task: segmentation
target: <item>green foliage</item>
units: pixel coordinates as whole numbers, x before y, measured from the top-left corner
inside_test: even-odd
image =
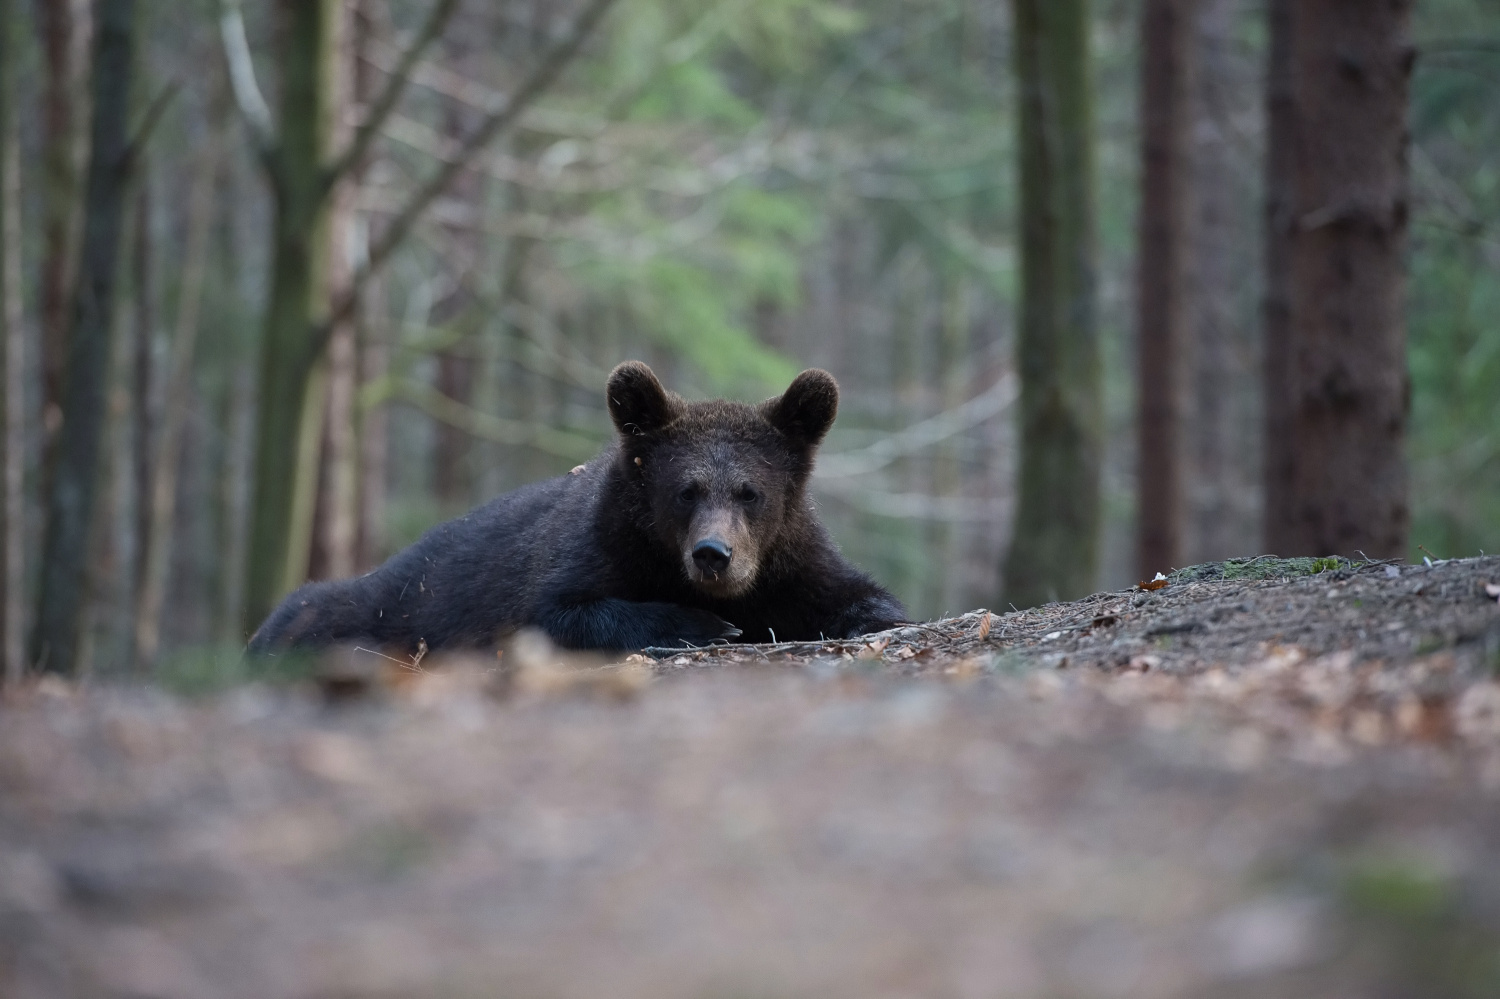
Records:
[[[792,184],[765,160],[775,158],[773,122],[766,108],[768,89],[815,67],[824,46],[858,29],[862,19],[848,8],[821,0],[775,0],[751,5],[708,0],[638,0],[628,16],[613,19],[605,57],[591,68],[587,100],[578,98],[580,108],[599,108],[599,93],[610,95],[589,141],[564,140],[553,145],[561,176],[587,177],[604,163],[625,177],[611,184],[545,194],[533,208],[541,215],[574,219],[545,248],[547,260],[574,289],[602,307],[623,311],[630,328],[691,365],[685,382],[699,391],[756,397],[781,387],[795,374],[796,364],[759,341],[749,325],[758,307],[794,305],[800,290],[803,252],[819,232],[820,215],[803,186]]]
[[[1313,558],[1309,557],[1281,558],[1272,555],[1246,559],[1235,559],[1192,566],[1174,571],[1169,578],[1175,582],[1224,579],[1256,580],[1293,578],[1353,568],[1361,564],[1342,557]]]
[[[615,252],[582,243],[559,250],[588,290],[627,309],[636,328],[697,367],[710,391],[760,393],[783,386],[796,372],[795,363],[760,344],[744,323],[758,301],[790,304],[798,294],[799,260],[796,252],[811,234],[807,213],[794,195],[765,192],[747,184],[737,184],[705,198],[696,215],[683,219],[663,218],[649,198],[626,194],[593,205],[593,216],[623,232],[633,232],[631,252]],[[694,222],[711,219],[712,233],[699,232]]]

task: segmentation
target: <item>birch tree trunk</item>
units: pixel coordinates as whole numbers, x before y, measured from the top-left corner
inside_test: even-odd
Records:
[[[356,439],[355,408],[359,376],[356,339],[359,306],[333,320],[327,347],[328,383],[321,446],[321,464],[317,471],[318,497],[308,575],[312,579],[344,578],[354,574],[357,537],[358,448]],[[330,142],[335,148],[347,145],[351,134],[350,119],[355,110],[368,104],[369,93],[355,93],[358,58],[352,0],[341,0],[333,25],[330,94],[332,124]],[[336,185],[329,204],[328,282],[330,299],[346,292],[353,273],[355,256],[364,259],[364,249],[357,244],[364,231],[356,215],[356,194],[364,164],[357,164]]]
[[[1101,372],[1097,338],[1093,171],[1093,131],[1089,61],[1088,0],[1014,0],[1015,63],[1019,90],[1019,130],[1021,233],[1021,296],[1018,351],[1021,382],[1019,505],[1004,574],[1005,599],[1022,607],[1086,594],[1094,582],[1098,545],[1100,464],[1102,443]]]

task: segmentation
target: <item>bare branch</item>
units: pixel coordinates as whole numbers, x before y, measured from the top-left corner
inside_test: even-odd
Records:
[[[413,406],[430,417],[481,440],[512,445],[530,446],[549,454],[575,461],[585,461],[597,452],[600,440],[583,434],[542,425],[508,419],[483,412],[444,394],[430,385],[416,380],[388,376],[381,381],[367,385],[361,394],[360,405],[365,409],[387,402],[400,401]]]
[[[230,83],[238,110],[247,123],[262,154],[267,154],[276,147],[277,139],[273,118],[257,82],[251,53],[246,35],[240,0],[221,0],[220,27],[221,40],[228,67]]]
[[[393,72],[388,75],[384,88],[370,105],[365,119],[359,127],[349,146],[327,168],[324,181],[326,187],[330,187],[352,168],[362,161],[379,135],[384,124],[396,106],[410,81],[415,67],[423,53],[437,37],[458,6],[459,0],[438,0],[414,41],[402,55]]]
[[[841,452],[826,453],[820,457],[814,474],[820,482],[869,474],[884,468],[900,458],[920,451],[948,439],[1004,412],[1020,397],[1019,378],[1013,373],[1007,373],[985,390],[962,404],[914,424],[869,446]]]
[[[513,125],[527,107],[542,95],[573,58],[615,0],[590,0],[589,5],[579,17],[565,38],[551,49],[505,103],[489,115],[479,128],[466,139],[435,175],[414,193],[383,232],[320,328],[317,346],[319,350],[333,325],[351,314],[368,279],[385,264],[426,210],[488,145]]]
[[[130,140],[121,158],[121,168],[127,176],[133,173],[139,157],[164,113],[181,88],[177,81],[173,80],[163,88],[148,106],[134,135]]]

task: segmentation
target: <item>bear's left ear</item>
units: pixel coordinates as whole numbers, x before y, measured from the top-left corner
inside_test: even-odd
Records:
[[[650,368],[640,361],[627,361],[617,366],[611,373],[607,382],[607,400],[609,412],[618,431],[625,436],[644,434],[658,430],[675,420],[680,413],[678,402],[662,386]]]
[[[819,444],[833,423],[836,416],[839,395],[837,383],[831,374],[819,369],[808,369],[799,374],[785,393],[762,404],[761,412],[768,421],[795,444],[810,449]]]

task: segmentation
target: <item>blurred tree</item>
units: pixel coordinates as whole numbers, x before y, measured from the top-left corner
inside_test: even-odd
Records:
[[[116,495],[115,502],[128,509],[131,517],[124,553],[130,587],[138,596],[146,590],[148,554],[152,543],[151,492],[159,392],[155,376],[157,292],[155,269],[155,235],[153,231],[152,165],[144,155],[139,163],[129,249],[132,317],[129,344],[132,368],[130,383],[131,425],[129,429],[130,463],[129,475],[130,497]],[[131,668],[141,670],[148,660],[134,659]],[[124,493],[117,482],[116,489]]]
[[[1193,218],[1188,253],[1190,334],[1187,345],[1187,403],[1184,427],[1186,463],[1184,563],[1196,564],[1259,552],[1262,522],[1260,495],[1263,418],[1260,410],[1261,252],[1259,214],[1262,210],[1261,171],[1264,158],[1264,7],[1256,0],[1198,0],[1192,105]]]
[[[322,426],[315,469],[308,477],[315,483],[316,499],[312,512],[310,548],[305,561],[306,579],[342,578],[354,574],[357,513],[356,397],[358,389],[357,327],[360,317],[358,307],[328,324],[323,414],[308,414]],[[370,82],[370,74],[358,74],[358,64],[369,57],[358,45],[368,37],[358,0],[342,0],[333,27],[330,95],[331,145],[339,148],[349,143],[351,121],[375,96],[371,89],[356,90],[356,82]],[[350,164],[348,175],[332,190],[328,207],[328,291],[339,294],[349,285],[353,260],[367,252],[364,240],[366,229],[357,213],[356,202],[368,160]]]
[[[444,329],[452,346],[437,353],[434,388],[445,396],[468,406],[473,401],[477,382],[470,334],[477,324],[474,292],[485,241],[480,225],[470,224],[444,226],[444,244],[449,265],[445,293],[433,304],[431,322]],[[432,455],[432,480],[435,497],[452,512],[467,508],[473,500],[472,436],[450,424],[438,424]],[[478,211],[485,202],[485,176],[473,168],[455,178],[451,193]],[[471,127],[465,120],[464,109],[449,102],[443,112],[443,134],[452,143]],[[450,63],[462,63],[467,45],[450,42],[444,52]]]
[[[1021,294],[1019,340],[1021,384],[1019,504],[1004,572],[1005,599],[1021,607],[1084,595],[1093,586],[1098,545],[1099,479],[1102,434],[1101,379],[1096,323],[1093,175],[1093,136],[1087,0],[1014,0],[1015,69],[1019,88]]]
[[[1364,553],[1373,558],[1405,555],[1410,516],[1403,444],[1410,393],[1405,361],[1405,259],[1408,206],[1406,157],[1408,86],[1415,53],[1409,38],[1411,0],[1303,0],[1288,12],[1274,11],[1273,29],[1284,34],[1272,46],[1291,76],[1272,85],[1290,88],[1289,122],[1273,127],[1268,155],[1274,183],[1267,195],[1277,203],[1273,252],[1288,253],[1288,274],[1277,279],[1270,293],[1286,295],[1288,327],[1268,338],[1268,349],[1286,352],[1267,373],[1285,381],[1267,387],[1268,405],[1285,405],[1291,454],[1268,466],[1268,547],[1284,555]]]
[[[1182,553],[1185,512],[1183,466],[1184,350],[1189,321],[1188,285],[1185,278],[1189,248],[1192,174],[1190,150],[1196,3],[1192,0],[1146,0],[1142,10],[1141,109],[1142,196],[1139,212],[1139,246],[1137,258],[1138,418],[1138,565],[1142,579],[1176,567]]]
[[[24,392],[24,335],[21,296],[21,214],[19,137],[16,122],[16,58],[19,50],[15,17],[15,0],[0,0],[0,395],[4,395],[0,416],[0,683],[15,682],[24,670],[24,569],[23,548],[25,533],[22,482],[25,457]]]
[[[244,608],[246,632],[258,625],[279,595],[305,576],[316,485],[317,445],[321,437],[324,397],[318,371],[330,321],[328,288],[330,195],[351,167],[362,159],[405,87],[412,63],[435,37],[455,6],[454,0],[440,0],[402,63],[348,147],[332,149],[333,108],[337,84],[337,22],[343,13],[343,0],[281,0],[278,9],[281,112],[278,125],[261,97],[237,4],[226,6],[223,26],[235,97],[254,134],[273,197],[272,263],[261,350],[258,411]]]
[[[1296,537],[1293,496],[1296,463],[1294,374],[1296,362],[1292,332],[1292,263],[1296,242],[1297,118],[1294,88],[1294,49],[1296,0],[1268,0],[1267,14],[1269,41],[1266,78],[1267,137],[1265,154],[1264,271],[1265,284],[1263,354],[1264,457],[1263,544],[1269,550],[1291,554]]]
[[[95,10],[90,154],[84,204],[83,232],[73,305],[62,406],[63,421],[57,438],[55,467],[46,499],[46,519],[37,614],[29,655],[32,662],[45,669],[65,673],[75,672],[84,605],[87,554],[98,475],[98,457],[105,402],[105,383],[110,357],[120,236],[131,153],[127,128],[133,72],[135,21],[134,0],[99,0]],[[149,131],[150,117],[141,127],[140,139]]]
[[[194,354],[198,333],[201,298],[210,256],[209,242],[214,214],[213,193],[221,155],[223,120],[226,116],[222,101],[215,101],[212,135],[198,156],[189,197],[184,264],[170,349],[168,378],[161,406],[161,429],[149,460],[145,462],[149,474],[143,511],[137,511],[147,522],[137,543],[143,548],[134,606],[133,660],[137,669],[148,669],[156,660],[160,646],[161,622],[169,569],[182,442],[189,411]]]
[[[41,119],[43,214],[41,226],[43,243],[37,311],[41,334],[42,399],[43,420],[49,442],[61,424],[63,386],[67,355],[71,278],[73,269],[78,198],[80,54],[80,43],[86,36],[87,7],[78,0],[37,0],[35,23],[40,36],[43,69]]]

